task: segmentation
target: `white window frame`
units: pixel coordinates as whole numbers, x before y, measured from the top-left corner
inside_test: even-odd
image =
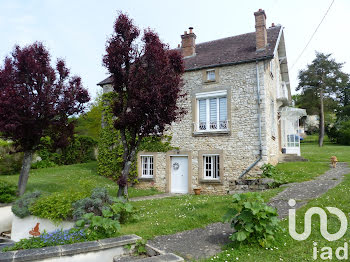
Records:
[[[216,78],[215,69],[210,69],[212,70],[207,70],[206,73],[206,79],[209,83],[210,82],[216,81]],[[214,78],[209,78],[212,77]]]
[[[140,155],[141,161],[141,177],[144,178],[153,178],[154,174],[154,156],[152,155]],[[147,159],[148,160],[145,166],[145,159]],[[150,161],[151,160],[153,161]]]
[[[208,132],[227,131],[229,130],[228,119],[228,99],[227,92],[228,91],[224,90],[222,91],[208,92],[196,94],[196,102],[197,116],[196,126],[197,132]],[[214,99],[212,98],[217,98],[216,104],[217,102],[217,119],[216,124],[217,128],[215,129],[211,129],[210,118],[210,99]],[[205,100],[206,102],[206,116],[205,129],[201,128],[200,125],[200,112],[199,101],[201,100]],[[226,118],[225,123],[220,123],[220,113],[219,98],[226,98]],[[226,128],[221,128],[221,126],[226,126]]]
[[[206,180],[220,180],[220,154],[203,154],[203,179]],[[206,161],[208,157],[211,158],[211,163],[207,163]],[[207,175],[207,171],[211,173],[210,174],[208,177]],[[209,168],[209,169],[207,168],[208,166]]]

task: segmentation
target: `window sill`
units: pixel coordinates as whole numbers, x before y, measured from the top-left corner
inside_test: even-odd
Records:
[[[231,132],[228,130],[220,130],[216,131],[199,131],[201,132],[195,131],[193,132],[193,136],[225,136],[230,135]]]
[[[141,182],[150,182],[154,181],[154,178],[152,177],[140,177],[137,179]]]
[[[204,84],[210,84],[217,83],[217,80],[208,80],[204,81]]]
[[[222,181],[221,180],[213,179],[200,179],[200,181],[198,182],[205,184],[222,184]]]

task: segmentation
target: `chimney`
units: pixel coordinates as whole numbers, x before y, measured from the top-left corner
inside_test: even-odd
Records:
[[[181,45],[182,54],[184,57],[191,56],[195,55],[195,42],[196,36],[193,32],[193,27],[189,27],[189,32],[188,34],[186,30],[183,35],[181,35],[182,42]]]
[[[254,13],[255,18],[256,38],[256,49],[258,50],[256,51],[265,49],[267,45],[267,40],[266,21],[266,15],[264,10],[260,9],[258,11]]]

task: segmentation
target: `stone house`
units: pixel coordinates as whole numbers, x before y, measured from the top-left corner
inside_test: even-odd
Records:
[[[136,185],[141,188],[156,187],[159,191],[177,193],[192,193],[194,188],[201,188],[202,193],[225,194],[230,191],[233,181],[244,176],[251,176],[259,172],[261,166],[265,163],[277,164],[282,153],[300,155],[300,144],[296,134],[299,117],[305,114],[305,110],[290,107],[291,97],[288,69],[283,27],[279,25],[266,26],[266,13],[261,9],[255,13],[255,32],[196,44],[196,36],[191,27],[181,35],[182,43],[180,48],[184,57],[185,71],[183,77],[185,90],[188,96],[183,105],[188,112],[180,122],[172,124],[167,134],[172,136],[172,145],[180,150],[165,152],[138,152],[138,174],[140,183]],[[111,79],[107,78],[98,84],[107,92],[111,91]]]

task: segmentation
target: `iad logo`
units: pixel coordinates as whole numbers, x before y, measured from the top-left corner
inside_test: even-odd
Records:
[[[310,236],[311,232],[311,224],[312,216],[316,214],[320,216],[320,230],[321,234],[325,239],[329,241],[333,241],[338,240],[343,237],[346,232],[348,223],[347,219],[345,215],[342,211],[337,208],[333,207],[326,207],[329,213],[333,214],[337,216],[341,223],[340,228],[338,232],[332,234],[328,232],[327,227],[327,215],[323,208],[316,207],[312,207],[307,210],[304,217],[304,232],[300,234],[296,232],[296,210],[293,208],[289,210],[289,232],[292,238],[296,240],[301,241],[306,240]],[[313,256],[312,256],[314,260],[318,259],[318,253],[320,259],[325,260],[332,260],[333,256],[333,251],[331,247],[323,247],[319,250],[317,247],[317,242],[314,242],[313,252]],[[337,247],[334,254],[336,258],[341,260],[348,259],[348,243],[344,242],[344,246]],[[290,199],[288,203],[290,207],[294,207],[296,205],[296,201],[294,199]]]
[[[312,215],[316,214],[320,216],[320,230],[323,237],[329,241],[334,241],[340,239],[346,233],[348,221],[345,215],[342,211],[337,208],[333,207],[325,207],[329,212],[337,216],[341,223],[340,230],[336,233],[332,234],[328,233],[327,226],[327,215],[325,211],[321,208],[316,207],[309,208],[305,214],[304,221],[304,232],[300,234],[296,232],[295,228],[296,226],[296,209],[289,209],[289,232],[293,239],[300,241],[306,240],[310,236],[311,232],[311,221]],[[288,203],[291,208],[295,206],[296,202],[294,199],[290,199]]]

